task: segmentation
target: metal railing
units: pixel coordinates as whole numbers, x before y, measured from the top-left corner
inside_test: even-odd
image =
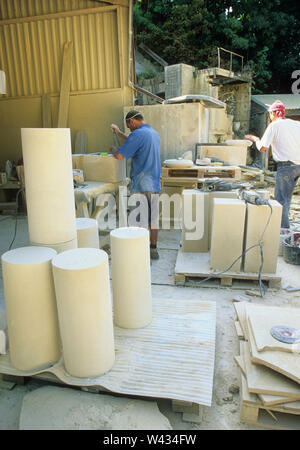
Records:
[[[221,68],[221,51],[225,52],[230,54],[230,72],[232,72],[232,68],[233,56],[234,55],[242,59],[242,69],[243,71],[244,63],[244,58],[243,56],[231,51],[225,49],[220,47],[217,48],[218,54],[218,68]]]

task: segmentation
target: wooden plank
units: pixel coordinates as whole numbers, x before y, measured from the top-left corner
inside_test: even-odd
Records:
[[[188,168],[170,168],[162,167],[162,178],[181,178],[188,179],[211,178],[216,177],[221,178],[241,180],[241,169],[236,166],[195,166]]]
[[[178,275],[180,274],[186,277],[202,278],[211,277],[212,279],[217,278],[223,280],[224,285],[226,282],[226,278],[231,278],[234,280],[241,280],[254,281],[258,282],[258,274],[254,273],[244,272],[228,272],[220,273],[213,271],[210,267],[210,252],[202,253],[193,253],[183,252],[181,248],[178,252],[175,268],[175,274]],[[277,274],[261,274],[262,281],[281,280],[281,277],[277,276]]]
[[[245,377],[241,375],[242,379],[241,386],[241,405],[240,418],[242,422],[260,427],[274,429],[284,430],[289,429],[293,430],[300,429],[300,423],[299,418],[294,416],[300,414],[292,409],[277,407],[267,408],[261,404],[256,396],[248,393]]]
[[[232,286],[232,277],[225,276],[221,278],[221,285],[224,286],[228,286],[226,287],[230,286],[228,287]]]
[[[202,407],[199,413],[200,414],[184,413],[183,414],[182,419],[184,422],[201,423],[203,419],[203,409]]]
[[[51,104],[51,99],[49,94],[44,94],[42,97],[42,118],[43,128],[52,128],[52,123]]]
[[[69,103],[69,99],[71,80],[72,65],[73,55],[73,42],[66,42],[64,46],[63,59],[62,69],[61,86],[59,107],[58,118],[58,123],[57,128],[67,128],[68,124]]]
[[[172,411],[175,412],[179,412],[191,414],[201,415],[203,406],[196,403],[176,400],[172,400]]]

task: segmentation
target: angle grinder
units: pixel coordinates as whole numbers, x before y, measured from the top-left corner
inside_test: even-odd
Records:
[[[256,192],[251,190],[244,190],[244,189],[239,192],[239,198],[247,203],[249,203],[255,205],[267,205],[269,204],[268,200],[265,199]]]

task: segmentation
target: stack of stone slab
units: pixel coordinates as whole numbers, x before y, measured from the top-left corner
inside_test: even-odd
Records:
[[[112,154],[104,155],[99,154],[72,154],[72,161],[73,169],[78,169],[83,171],[84,180],[90,181],[105,182],[118,182],[126,180],[126,159],[119,160],[114,158]]]
[[[261,304],[254,304],[246,302],[235,302],[234,305],[238,319],[235,323],[238,336],[240,340],[240,354],[235,359],[241,371],[241,421],[247,423],[273,429],[300,429],[300,370],[300,343],[290,344],[281,342],[273,337],[270,332],[271,328],[277,325],[285,325],[296,329],[300,329],[300,308],[262,306]]]

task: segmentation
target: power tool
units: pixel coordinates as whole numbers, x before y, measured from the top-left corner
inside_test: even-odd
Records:
[[[234,189],[244,189],[252,187],[253,186],[248,183],[240,183],[234,184],[228,181],[220,179],[221,178],[216,177],[212,178],[208,178],[203,181],[199,187],[200,183],[198,185],[198,189],[208,192],[211,191],[230,191]]]
[[[248,190],[241,190],[239,193],[239,197],[242,201],[243,200],[248,203],[255,205],[268,205],[268,200],[263,199],[261,196],[254,191]]]

